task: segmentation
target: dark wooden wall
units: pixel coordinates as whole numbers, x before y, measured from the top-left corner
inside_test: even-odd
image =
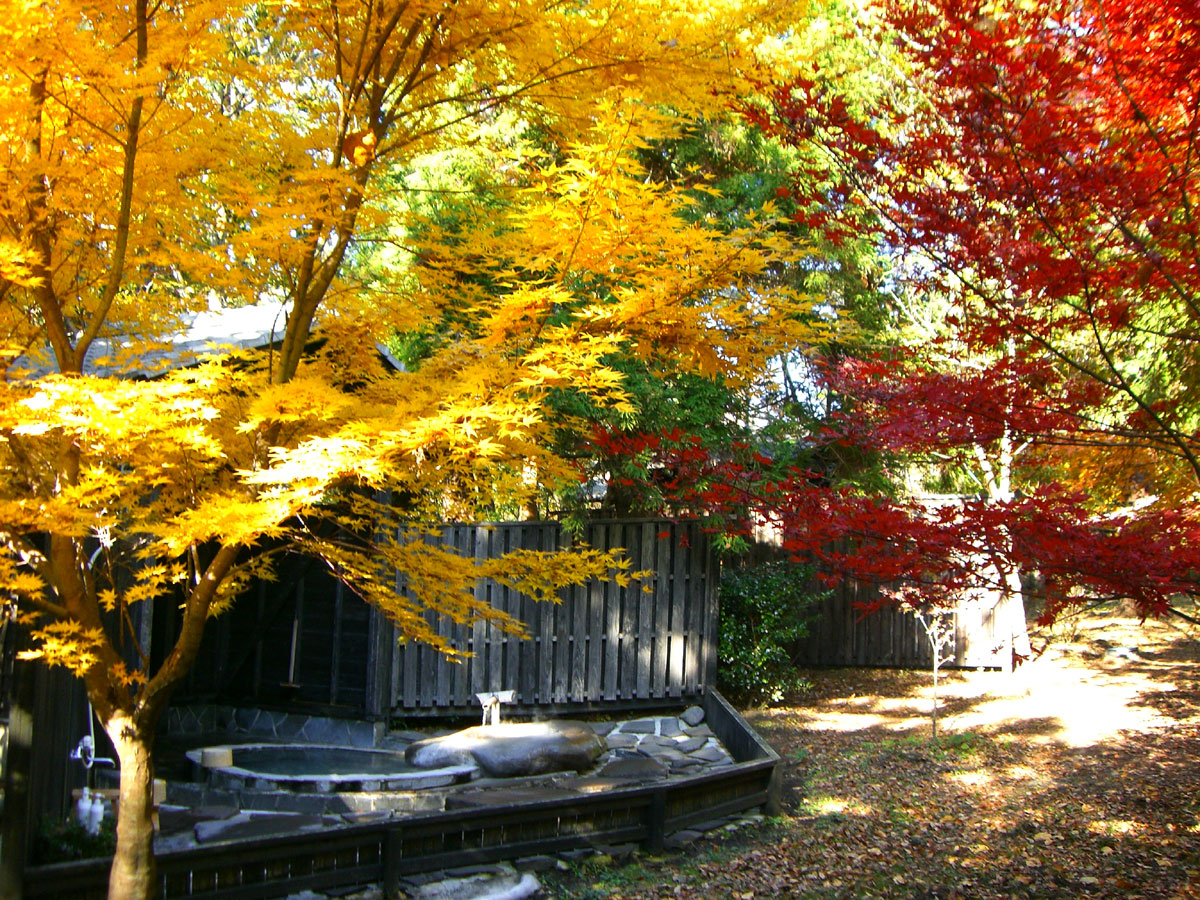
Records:
[[[256,581],[229,611],[209,624],[197,661],[184,685],[175,693],[176,702],[201,700],[232,704],[291,705],[330,709],[358,715],[367,713],[368,669],[375,659],[367,652],[373,621],[379,617],[318,562],[295,554],[282,559],[275,582]],[[165,634],[175,634],[174,610],[164,605],[155,612],[156,645],[166,646]]]
[[[589,522],[582,540],[599,549],[624,548],[633,570],[654,570],[646,590],[636,581],[625,588],[612,581],[598,581],[563,591],[560,604],[541,604],[489,580],[478,583],[477,596],[525,622],[530,636],[526,639],[505,635],[489,625],[457,626],[447,620],[428,620],[457,648],[474,654],[464,662],[454,663],[424,645],[404,644],[393,653],[387,690],[393,713],[401,716],[479,710],[475,692],[515,689],[517,706],[551,709],[663,702],[700,696],[715,680],[718,614],[716,596],[719,567],[700,523],[653,520]],[[483,559],[521,548],[547,550],[561,545],[565,538],[557,524],[533,522],[449,527],[442,539],[463,554]]]
[[[70,754],[89,731],[89,719],[93,716],[81,680],[62,667],[46,667],[39,662],[21,663],[24,677],[32,677],[34,682],[33,697],[33,716],[34,726],[31,756],[34,762],[30,776],[30,808],[40,815],[52,820],[59,820],[67,815],[72,805],[71,790],[84,786],[88,774],[82,762],[70,758]],[[95,740],[96,756],[115,760],[115,753],[101,725],[93,720],[90,724]],[[116,766],[97,762],[95,767],[115,770]]]

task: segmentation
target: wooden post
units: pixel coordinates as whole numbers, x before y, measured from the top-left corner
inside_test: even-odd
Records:
[[[394,702],[392,691],[393,652],[395,641],[392,625],[381,612],[374,608],[369,611],[368,626],[367,655],[368,653],[365,705],[366,716],[377,719],[386,719]]]
[[[651,794],[650,803],[647,809],[647,827],[646,848],[649,853],[661,853],[664,847],[666,812],[666,788],[659,788]]]
[[[403,857],[403,836],[401,827],[394,827],[386,830],[383,845],[383,892],[386,900],[401,900],[402,896],[400,889],[401,865]]]
[[[255,634],[252,646],[253,659],[252,696],[256,702],[261,696],[263,659],[263,634]],[[263,621],[266,598],[266,587],[268,583],[264,580],[259,580],[256,596],[256,608],[255,623],[257,632],[258,623]]]
[[[338,699],[340,672],[340,661],[342,637],[342,622],[344,587],[342,582],[339,578],[334,585],[334,606],[332,624],[332,638],[329,693],[329,701],[331,705],[336,704]]]

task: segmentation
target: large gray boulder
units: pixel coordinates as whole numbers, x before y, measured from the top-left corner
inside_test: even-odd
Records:
[[[590,768],[605,749],[604,741],[587,724],[569,721],[548,721],[471,727],[455,733],[414,742],[405,751],[406,762],[416,767],[426,769],[474,763],[489,777],[509,777],[534,775],[567,770],[582,771]]]

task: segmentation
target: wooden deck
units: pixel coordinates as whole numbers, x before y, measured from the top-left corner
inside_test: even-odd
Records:
[[[652,851],[662,850],[664,836],[693,824],[763,806],[771,815],[779,811],[779,757],[719,694],[709,690],[703,699],[707,723],[737,762],[701,775],[668,779],[641,786],[505,806],[415,814],[377,824],[359,825],[164,853],[157,858],[161,897],[197,900],[268,900],[306,889],[318,891],[382,882],[387,897],[399,897],[399,881],[404,875],[605,845],[637,843]],[[105,900],[110,859],[101,859],[28,868],[25,873],[24,898]]]

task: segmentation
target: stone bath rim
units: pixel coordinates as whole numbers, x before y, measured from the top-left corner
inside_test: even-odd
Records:
[[[282,786],[292,785],[332,791],[367,784],[385,785],[392,789],[413,790],[445,786],[477,778],[480,774],[477,766],[467,764],[428,769],[417,768],[405,763],[403,751],[364,748],[342,745],[291,742],[287,743],[267,743],[217,744],[187,751],[185,755],[197,767],[208,773],[244,781],[248,786],[262,783]],[[265,771],[236,764],[236,752],[241,751],[273,751],[328,751],[359,756],[387,757],[395,761],[395,768],[388,771],[352,771],[347,768],[314,774],[302,773],[293,774]],[[229,750],[234,754],[235,763],[227,765],[205,766],[202,761],[204,751]]]

